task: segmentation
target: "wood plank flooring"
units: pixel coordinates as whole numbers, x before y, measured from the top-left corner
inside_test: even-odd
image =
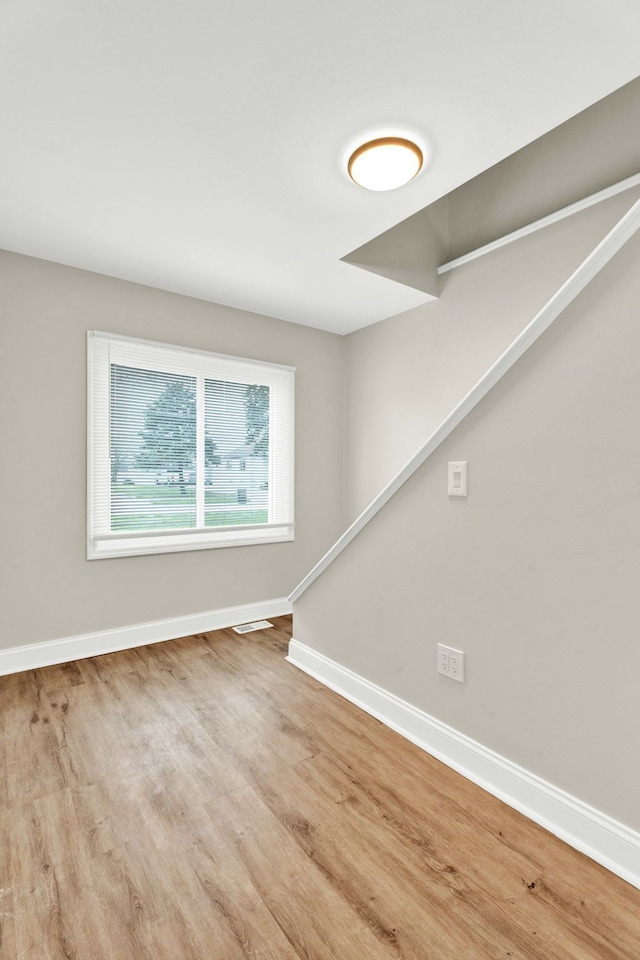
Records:
[[[0,679],[0,958],[9,960],[406,960],[640,960],[640,892],[580,855],[284,661],[291,618],[278,618],[273,629],[240,636],[225,630]]]

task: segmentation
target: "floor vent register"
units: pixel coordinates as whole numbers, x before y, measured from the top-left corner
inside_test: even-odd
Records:
[[[243,634],[254,631],[269,628],[273,626],[273,624],[265,619],[232,627],[234,631],[239,634]]]

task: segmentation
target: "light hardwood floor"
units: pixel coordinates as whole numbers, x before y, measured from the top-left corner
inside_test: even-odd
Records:
[[[640,892],[588,860],[283,661],[291,619],[278,618],[273,629],[241,636],[226,630],[0,679],[0,911],[2,960],[398,960],[640,960]]]

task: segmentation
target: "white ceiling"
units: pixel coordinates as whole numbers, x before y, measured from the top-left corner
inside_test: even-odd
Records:
[[[427,299],[424,294],[341,262],[341,257],[638,75],[640,71],[640,4],[631,0],[309,0],[1,0],[0,11],[0,247],[342,333],[407,309]],[[361,136],[378,132],[410,132],[426,144],[432,157],[426,170],[411,185],[391,193],[369,193],[349,183],[342,168],[345,155]]]

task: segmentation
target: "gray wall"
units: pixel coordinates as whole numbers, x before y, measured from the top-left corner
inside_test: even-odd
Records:
[[[640,272],[640,236],[636,236],[533,347],[294,606],[294,637],[635,829],[640,829],[638,584],[640,580]],[[404,396],[424,394],[415,338],[421,332],[416,318],[399,318],[394,344],[411,373]],[[522,249],[535,295],[527,285],[526,299],[544,298],[539,270],[543,262],[550,276],[565,244],[549,235],[549,252]],[[436,642],[445,642],[466,651],[466,684],[460,685],[436,673]],[[469,495],[467,500],[448,500],[445,468],[448,460],[469,460]],[[513,269],[516,249],[493,254],[484,264],[461,269],[496,279]],[[415,339],[403,341],[409,323]]]
[[[639,77],[468,182],[449,195],[450,259],[454,258],[610,185],[640,172],[640,79]]]
[[[345,505],[347,520],[352,521],[393,477],[502,352],[618,220],[640,194],[637,188],[445,275],[441,299],[345,337]]]
[[[0,556],[0,648],[286,596],[342,530],[342,339],[336,335],[5,252],[0,252],[0,389],[2,469],[0,475],[2,550]],[[98,329],[296,366],[296,541],[289,543],[93,561],[86,561],[86,330]]]

